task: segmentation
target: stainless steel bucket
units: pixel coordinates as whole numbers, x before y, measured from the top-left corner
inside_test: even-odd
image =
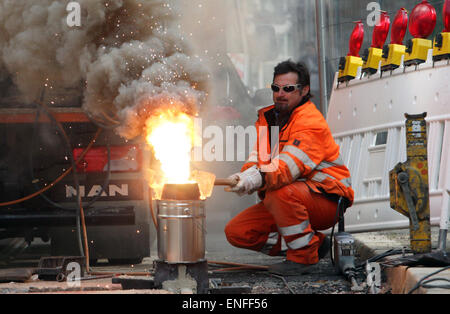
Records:
[[[205,208],[204,201],[194,200],[188,200],[184,201],[178,200],[157,200],[157,220],[158,228],[157,233],[158,251],[158,255],[160,259],[168,263],[194,263],[205,260]]]

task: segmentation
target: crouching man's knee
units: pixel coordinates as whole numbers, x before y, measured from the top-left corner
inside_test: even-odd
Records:
[[[224,232],[227,239],[230,244],[234,246],[239,246],[236,244],[240,241],[239,240],[241,237],[237,231],[234,224],[233,225],[233,221],[230,221],[225,227]]]

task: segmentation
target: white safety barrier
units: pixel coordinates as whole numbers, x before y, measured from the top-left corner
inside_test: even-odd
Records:
[[[431,225],[440,225],[441,212],[448,211],[449,203],[447,191],[450,187],[450,67],[445,60],[432,65],[430,49],[428,61],[417,68],[413,66],[405,69],[402,66],[391,74],[386,71],[381,78],[379,72],[370,77],[356,78],[347,84],[342,84],[337,88],[336,78],[331,96],[327,120],[336,142],[340,145],[342,156],[352,175],[352,186],[355,192],[355,201],[352,207],[348,209],[346,216],[346,230],[350,232],[362,232],[404,228],[409,226],[409,219],[390,208],[389,191],[389,172],[397,163],[406,161],[405,113],[416,114],[427,112],[428,151],[429,185],[431,218]]]

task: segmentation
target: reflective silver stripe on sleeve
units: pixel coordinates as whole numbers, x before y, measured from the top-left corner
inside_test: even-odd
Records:
[[[278,157],[278,158],[286,163],[293,179],[295,181],[300,174],[300,170],[298,166],[293,159],[289,155],[283,154],[281,153]]]
[[[286,243],[283,237],[281,239],[281,251],[286,251],[288,248]]]
[[[341,156],[339,154],[339,156],[336,160],[331,162],[327,161],[323,161],[317,166],[316,170],[320,170],[336,166],[345,166],[345,165],[342,160]]]
[[[311,180],[319,182],[323,182],[326,178],[329,178],[333,180],[337,180],[335,178],[329,175],[322,172],[317,172],[311,179]]]
[[[289,236],[303,233],[305,229],[309,226],[310,223],[309,220],[305,220],[305,221],[299,224],[286,227],[279,227],[279,230],[282,236]]]
[[[309,233],[304,236],[294,240],[288,243],[287,244],[288,247],[293,250],[299,249],[304,247],[307,246],[313,237],[314,233],[312,232],[310,233]]]
[[[317,166],[316,170],[321,170],[335,166],[334,164],[324,161],[323,161]]]
[[[272,249],[276,244],[278,242],[279,234],[278,232],[271,232],[273,233],[269,233],[268,238],[266,242],[260,251],[260,252],[265,254],[269,254]]]
[[[341,183],[347,187],[351,187],[352,183],[351,182],[351,177],[347,177],[349,178],[345,178],[339,181],[341,182]]]
[[[317,166],[309,157],[304,151],[295,146],[290,145],[286,145],[283,149],[282,153],[283,152],[288,152],[293,155],[301,161],[306,165],[312,169],[315,169]]]
[[[330,175],[322,172],[317,172],[311,179],[311,180],[319,182],[323,182],[326,178],[328,178],[332,180],[337,180],[337,179]],[[350,178],[345,178],[341,180],[339,180],[343,185],[347,187],[351,187],[351,178],[349,177]]]

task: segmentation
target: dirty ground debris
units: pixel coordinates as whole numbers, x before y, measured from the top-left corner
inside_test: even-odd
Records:
[[[246,270],[220,271],[221,267],[215,266],[209,266],[210,293],[219,294],[344,294],[354,294],[348,281],[336,273],[329,257],[322,259],[307,275],[284,277],[270,274],[263,270]],[[149,277],[137,276],[120,276],[79,281],[79,285],[70,285],[66,282],[50,281],[39,280],[37,274],[33,275],[32,261],[28,261],[21,264],[29,267],[14,267],[14,272],[8,271],[4,264],[1,271],[5,274],[14,275],[21,280],[10,277],[0,283],[0,294],[49,293],[117,294],[121,293],[140,294],[168,294],[173,292],[161,289],[155,289]],[[106,272],[113,273],[134,273],[141,275],[147,271],[151,275],[154,258],[145,258],[142,264],[136,265],[119,265],[111,266],[100,261],[92,270],[98,273]],[[282,258],[270,258],[251,252],[241,251],[237,262],[243,263],[252,260],[253,264],[266,265],[279,262]]]

